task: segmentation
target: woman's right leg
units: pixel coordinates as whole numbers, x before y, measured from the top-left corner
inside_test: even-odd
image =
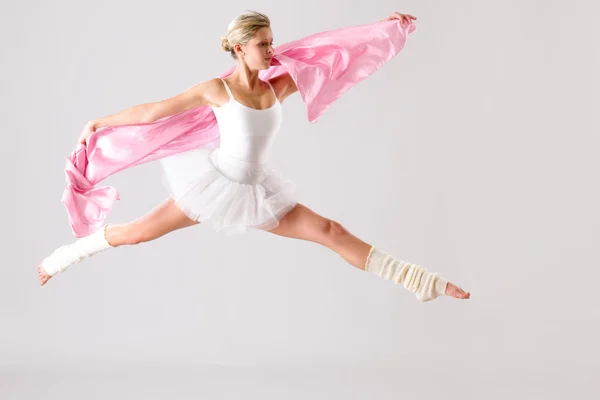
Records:
[[[105,237],[112,247],[117,247],[123,245],[133,245],[154,240],[172,231],[198,224],[199,222],[191,219],[176,206],[171,197],[160,204],[143,216],[133,221],[122,224],[109,224],[106,228],[105,233]]]
[[[199,222],[191,219],[176,206],[172,198],[168,198],[142,217],[130,222],[122,224],[108,224],[104,232],[104,239],[108,247],[116,247],[124,245],[133,245],[153,240],[175,230],[198,224]],[[38,279],[43,286],[51,277],[44,268],[42,262],[38,267]],[[60,251],[56,251],[48,257],[61,257]],[[68,249],[62,251],[62,254],[68,253]],[[63,246],[59,249],[63,249],[69,246]],[[60,262],[60,260],[52,260],[55,262]]]

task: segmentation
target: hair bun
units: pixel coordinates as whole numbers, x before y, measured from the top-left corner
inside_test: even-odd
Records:
[[[231,51],[231,47],[227,36],[222,36],[221,39],[221,46],[223,50],[229,52]]]

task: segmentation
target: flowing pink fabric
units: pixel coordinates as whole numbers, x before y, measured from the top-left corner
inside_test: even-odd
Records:
[[[210,106],[205,105],[152,122],[108,127],[100,129],[90,135],[86,144],[81,144],[68,156],[65,169],[67,185],[62,197],[62,202],[66,208],[74,237],[86,236],[101,228],[119,195],[117,190],[112,186],[95,187],[105,178],[121,170],[205,145],[219,138],[220,134],[215,116]],[[408,34],[416,29],[414,23],[404,23],[397,20],[389,20],[320,32],[276,47],[270,68],[259,72],[260,80],[268,80],[285,73],[290,74],[307,109],[308,120],[313,123],[345,92],[380,68],[404,47]],[[223,78],[235,71],[235,65],[219,76]]]

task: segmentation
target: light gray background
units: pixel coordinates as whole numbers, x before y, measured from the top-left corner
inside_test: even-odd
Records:
[[[600,7],[592,1],[374,1],[230,2],[109,0],[1,3],[2,70],[1,75],[3,215],[0,352],[0,399],[200,398],[221,399],[540,399],[591,398],[597,396],[599,316],[598,300],[600,227],[598,177],[599,123]],[[64,188],[64,162],[86,121],[138,104],[170,97],[225,70],[234,62],[219,46],[229,21],[248,8],[270,15],[276,45],[320,31],[377,21],[396,11],[418,16],[417,27],[401,54],[337,101],[316,124],[310,124],[298,94],[284,101],[284,122],[272,154],[273,165],[298,185],[301,203],[341,223],[358,236],[399,257],[438,272],[473,293],[469,302],[444,298],[422,305],[407,290],[352,267],[326,247],[256,231],[233,239],[214,232],[208,224],[177,231],[154,242],[102,252],[40,287],[35,268],[54,248],[74,240],[60,199]],[[168,196],[160,181],[161,168],[157,162],[130,169],[105,180],[122,193],[108,221],[124,222],[142,215]]]

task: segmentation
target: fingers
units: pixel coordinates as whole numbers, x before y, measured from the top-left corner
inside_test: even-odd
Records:
[[[394,12],[391,16],[386,19],[387,20],[399,19],[402,23],[406,22],[408,24],[412,23],[412,20],[418,19],[414,16],[410,14],[402,14],[398,12]]]
[[[409,14],[402,14],[402,16],[404,19],[408,24],[412,23],[412,20],[416,20],[416,17],[413,16]]]
[[[77,145],[81,144],[86,145],[86,142],[89,136],[96,131],[96,127],[92,121],[89,121],[85,126],[78,140]]]

